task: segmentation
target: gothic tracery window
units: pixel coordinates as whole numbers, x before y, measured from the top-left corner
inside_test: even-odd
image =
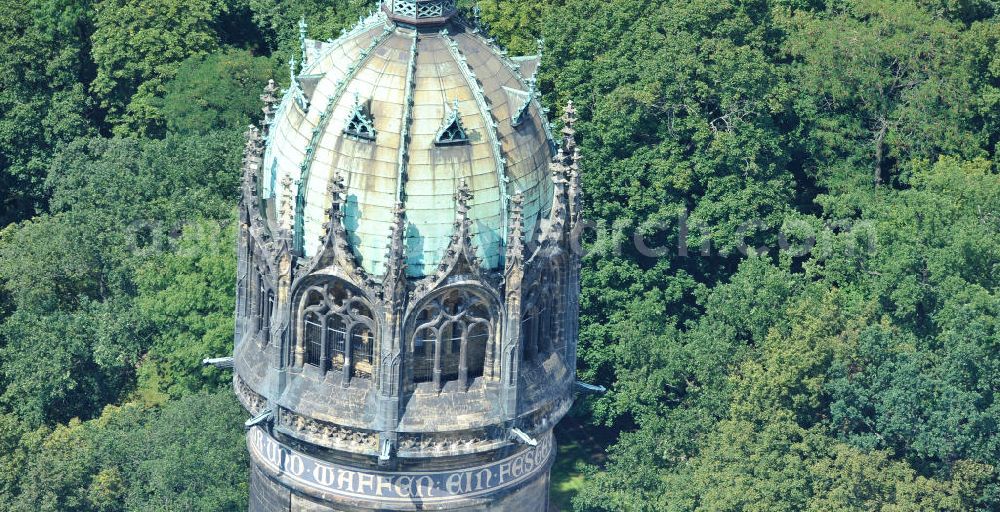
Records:
[[[365,299],[357,292],[341,281],[336,280],[308,288],[302,296],[301,309],[301,336],[304,353],[304,363],[317,367],[322,374],[331,369],[345,372],[345,379],[351,376],[368,378],[372,377],[376,326],[372,312]]]
[[[492,339],[493,319],[488,302],[470,291],[462,289],[453,289],[432,299],[417,314],[412,333],[410,350],[412,357],[413,383],[434,382],[439,389],[446,382],[457,381],[463,386],[484,374],[487,353]]]

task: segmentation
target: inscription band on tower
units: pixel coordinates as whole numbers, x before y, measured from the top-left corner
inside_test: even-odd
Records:
[[[480,497],[530,480],[540,472],[547,471],[552,461],[554,443],[550,432],[539,440],[538,445],[496,462],[476,467],[444,472],[395,472],[391,473],[361,470],[324,461],[296,451],[282,444],[261,428],[257,427],[248,433],[248,445],[252,458],[263,468],[272,474],[323,494],[330,494],[347,498],[377,500],[382,503],[390,502],[409,503],[416,499],[422,503],[449,502],[459,499]]]

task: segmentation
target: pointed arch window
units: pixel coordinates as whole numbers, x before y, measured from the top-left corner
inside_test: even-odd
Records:
[[[262,330],[263,332],[265,345],[269,343],[270,341],[271,324],[273,315],[275,310],[275,296],[274,292],[270,290],[266,290],[264,297],[264,307],[262,323]]]
[[[435,140],[435,144],[440,146],[459,145],[468,143],[469,139],[467,133],[462,125],[459,112],[458,101],[455,100],[451,109],[446,117],[442,127],[439,131]]]
[[[436,389],[441,389],[444,384],[456,380],[464,390],[473,379],[483,376],[493,335],[494,318],[488,301],[466,289],[453,289],[435,297],[425,304],[416,317],[412,331],[410,347],[413,383],[433,382]]]
[[[433,380],[435,352],[436,330],[431,319],[431,310],[425,309],[419,314],[417,322],[420,326],[416,331],[413,340],[412,354],[413,358],[413,378],[415,383],[431,382]]]
[[[374,335],[371,329],[367,325],[359,324],[353,330],[351,336],[351,354],[353,354],[353,358],[351,370],[355,376],[360,376],[364,377],[373,375],[373,361]]]
[[[275,297],[274,293],[268,286],[263,276],[263,274],[255,265],[251,264],[255,278],[253,283],[255,295],[253,299],[254,305],[252,309],[255,319],[255,327],[261,335],[265,346],[270,342],[270,335],[271,319],[274,313],[275,301]]]
[[[347,352],[346,347],[347,332],[346,331],[347,327],[342,317],[337,315],[326,318],[325,326],[329,365],[332,369],[339,370],[343,369]]]
[[[511,96],[515,96],[520,101],[520,105],[512,116],[511,125],[516,128],[520,126],[528,116],[530,107],[535,94],[536,81],[534,77],[528,79],[529,87],[527,91],[508,90]]]
[[[322,343],[322,338],[323,321],[318,313],[312,311],[305,314],[304,319],[303,318],[305,334],[305,362],[318,367],[323,356]]]
[[[368,302],[361,293],[342,281],[334,279],[326,283],[309,287],[302,295],[300,304],[301,316],[300,338],[305,354],[302,363],[315,366],[322,375],[331,370],[341,371],[345,386],[352,377],[371,378],[373,370],[377,325]]]
[[[249,318],[253,312],[253,307],[252,300],[256,284],[259,280],[257,269],[253,261],[255,257],[253,237],[249,237],[249,241],[246,247],[245,266],[246,264],[246,277],[241,292],[242,309],[240,310],[241,314],[244,318]]]

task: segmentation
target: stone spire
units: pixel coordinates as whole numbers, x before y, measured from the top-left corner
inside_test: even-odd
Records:
[[[570,159],[561,145],[550,165],[550,174],[553,184],[553,198],[549,218],[549,225],[545,231],[544,238],[550,241],[557,242],[562,240],[566,226],[567,212],[569,208],[567,192],[568,176],[570,169]]]
[[[456,228],[462,227],[466,227],[470,222],[468,218],[469,208],[468,204],[473,198],[471,191],[465,179],[462,179],[454,195],[454,199],[456,202],[456,211],[457,215],[456,224]]]
[[[259,186],[258,182],[264,151],[264,143],[260,131],[256,126],[250,125],[245,133],[247,139],[243,156],[243,179],[241,201],[246,208],[249,224],[262,231],[264,226],[263,213],[260,207]]]
[[[391,227],[391,233],[386,255],[386,273],[383,279],[383,299],[394,308],[402,306],[402,302],[405,298],[407,257],[405,243],[406,230],[405,209],[402,203],[396,203],[393,212],[393,223]]]
[[[279,224],[282,230],[292,230],[295,218],[295,197],[293,193],[293,181],[290,176],[285,175],[280,183],[281,203],[278,214],[278,218]]]
[[[328,240],[334,230],[342,228],[343,211],[344,201],[343,196],[345,192],[344,180],[343,176],[338,173],[328,182],[327,192],[331,197],[331,205],[328,211],[327,236]]]
[[[472,241],[471,227],[472,223],[469,217],[470,208],[468,203],[473,199],[473,195],[465,179],[462,179],[454,196],[456,207],[456,219],[454,225],[455,230],[452,236],[450,245],[444,261],[442,263],[441,268],[446,269],[449,265],[453,267],[464,261],[470,267],[470,271],[478,271],[480,262]]]
[[[257,176],[259,172],[264,149],[264,142],[261,136],[261,132],[257,127],[250,125],[245,133],[246,141],[243,158],[244,179],[247,180]]]
[[[571,99],[565,108],[564,114],[562,118],[564,125],[562,130],[563,140],[562,145],[565,151],[569,155],[574,155],[576,148],[576,131],[574,126],[577,119],[577,112]]]
[[[470,209],[469,202],[473,199],[473,195],[464,177],[460,183],[454,196],[456,216],[453,227],[454,230],[444,257],[438,266],[436,273],[421,281],[416,290],[415,295],[418,299],[422,295],[437,287],[451,276],[460,275],[466,276],[472,279],[482,279],[482,272],[476,248],[473,243],[471,230],[472,222],[469,216]]]
[[[267,139],[270,133],[270,129],[274,121],[275,116],[280,98],[277,96],[278,88],[274,80],[270,79],[260,98],[264,105],[262,111],[264,115],[261,122],[263,139]]]
[[[563,143],[568,159],[568,170],[567,174],[569,187],[568,194],[569,219],[574,225],[581,220],[582,212],[582,201],[583,193],[582,189],[579,163],[581,158],[580,149],[576,141],[576,135],[575,124],[577,120],[577,112],[571,100],[567,105],[563,116],[564,126],[562,133],[564,138]]]
[[[345,192],[344,179],[338,172],[329,182],[327,189],[328,193],[331,197],[331,204],[327,213],[327,221],[323,243],[323,251],[329,257],[331,251],[333,258],[330,262],[348,259],[353,263],[353,258],[345,258],[349,252],[346,230],[343,223],[344,213],[344,196]],[[344,270],[353,270],[353,265],[347,265]]]
[[[372,279],[358,264],[356,258],[348,242],[348,235],[344,224],[346,187],[344,185],[344,179],[339,173],[330,179],[326,190],[331,199],[330,206],[327,212],[327,218],[319,250],[310,260],[306,266],[305,274],[322,268],[335,267],[343,271],[343,275],[367,292],[376,289]]]
[[[301,53],[302,65],[307,66],[309,58],[307,46],[308,25],[303,15],[298,24],[299,32],[299,40]]]
[[[511,208],[510,231],[508,237],[505,259],[506,263],[506,269],[508,274],[516,267],[523,266],[524,258],[524,229],[522,203],[523,203],[523,194],[517,193],[511,199]]]
[[[505,259],[504,282],[504,293],[507,310],[507,318],[508,332],[501,348],[503,355],[501,359],[502,368],[500,372],[501,380],[500,405],[506,416],[515,417],[518,411],[518,390],[521,354],[522,298],[524,292],[525,262],[524,228],[522,207],[524,195],[519,192],[511,198],[510,231],[508,237]]]

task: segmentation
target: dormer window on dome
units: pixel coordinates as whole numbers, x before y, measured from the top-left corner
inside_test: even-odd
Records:
[[[374,128],[373,121],[368,110],[368,103],[361,104],[358,94],[355,94],[355,102],[346,125],[344,129],[344,133],[357,139],[372,141],[376,140],[376,133]]]
[[[511,120],[512,126],[516,128],[521,125],[528,116],[531,103],[535,96],[536,79],[532,77],[528,79],[529,90],[523,94],[521,103]]]
[[[467,134],[461,123],[458,105],[458,101],[455,100],[452,108],[446,117],[444,123],[435,140],[435,144],[441,146],[456,145],[465,144],[469,142]]]

